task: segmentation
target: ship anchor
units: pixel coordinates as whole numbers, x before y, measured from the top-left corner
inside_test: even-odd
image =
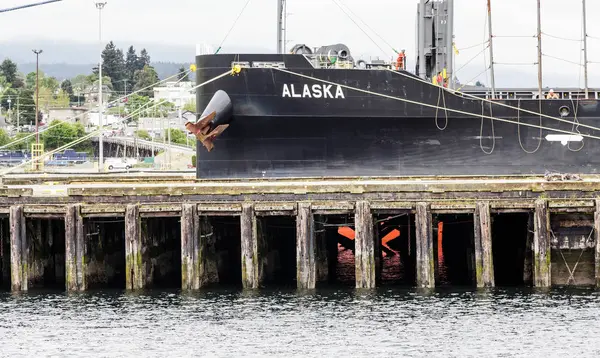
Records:
[[[188,122],[185,125],[186,129],[191,133],[195,135],[198,140],[204,145],[209,153],[214,147],[214,143],[213,142],[216,137],[220,135],[223,131],[229,127],[229,124],[225,124],[219,125],[212,129],[213,122],[216,116],[217,112],[213,112],[208,115],[204,117],[196,123]]]

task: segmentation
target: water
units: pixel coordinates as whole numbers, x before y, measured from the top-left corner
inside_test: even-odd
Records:
[[[367,293],[343,289],[304,294],[291,291],[262,291],[258,293],[228,291],[181,294],[175,291],[139,294],[106,291],[82,294],[44,293],[22,295],[0,294],[0,351],[2,356],[16,357],[23,356],[111,356],[177,357],[204,356],[364,357],[368,356],[387,357],[474,357],[489,356],[600,357],[600,293],[590,290],[537,292],[496,290],[491,292],[464,291],[421,293],[411,290],[381,290]]]

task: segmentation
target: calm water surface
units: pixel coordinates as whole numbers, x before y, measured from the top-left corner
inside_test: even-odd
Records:
[[[142,294],[131,294],[107,291],[73,295],[58,293],[43,293],[22,295],[0,294],[0,351],[2,356],[110,356],[177,357],[200,356],[270,356],[409,357],[416,356],[439,357],[480,357],[485,356],[600,357],[600,294],[592,290],[536,292],[499,290],[490,292],[461,291],[425,293],[408,290],[381,290],[369,293],[345,289],[303,294],[292,291],[263,291],[256,293],[233,291],[215,291],[189,295],[173,291]]]

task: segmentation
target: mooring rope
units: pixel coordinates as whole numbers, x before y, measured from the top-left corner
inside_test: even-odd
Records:
[[[334,82],[311,76],[298,73],[280,68],[274,68],[271,70],[274,70],[286,73],[311,80],[328,84],[371,95],[390,99],[411,104],[418,105],[435,109],[440,107],[426,103],[375,92]],[[449,108],[448,111],[450,112],[478,118],[482,117],[488,119],[514,124],[518,123],[513,120],[488,116],[482,116],[479,114],[467,112],[466,111]],[[559,133],[570,134],[576,134],[569,131],[524,123],[520,125],[522,125],[534,128],[540,128]],[[600,136],[596,136],[588,134],[581,134],[581,136],[593,139],[600,139]],[[500,105],[500,103],[496,103],[489,101],[493,104]],[[572,124],[569,120],[565,122]],[[550,118],[554,118],[552,117],[548,116]]]
[[[520,108],[504,103],[476,96],[468,93],[450,89],[444,88],[443,90],[460,97],[466,97],[485,102],[491,103],[495,105],[500,106],[511,109],[519,110],[525,113],[531,114],[537,116],[541,116],[545,118],[567,123],[572,124],[571,121],[541,113],[537,113],[526,109]],[[430,82],[422,79],[418,77],[390,69],[386,69],[389,71],[401,76],[403,76],[416,81],[422,82],[430,86],[437,86]],[[579,126],[591,129],[595,131],[600,131],[600,127],[583,124]]]
[[[105,125],[83,137],[77,139],[58,148],[51,151],[45,153],[38,158],[29,160],[18,165],[7,169],[4,171],[0,172],[0,176],[7,174],[17,169],[30,164],[37,160],[40,161],[48,157],[48,156],[64,150],[72,146],[80,143],[88,139],[97,135],[103,131],[108,125]],[[169,101],[164,100],[159,102],[154,105],[144,109],[140,109],[115,123],[121,123],[125,121],[138,113],[139,111],[152,109],[165,103]],[[226,76],[231,74],[231,70],[224,73],[206,81],[194,87],[196,89],[202,87],[215,81]]]
[[[132,95],[134,95],[147,90],[154,87],[159,84],[167,81],[175,77],[181,75],[178,73],[143,88],[135,91],[110,102],[107,103],[107,105],[118,103],[122,100]],[[36,135],[35,131],[34,133],[27,135],[23,137],[10,142],[10,143],[0,146],[0,150],[11,147]],[[37,133],[42,133],[50,129],[62,124],[63,123],[56,123],[58,124],[50,125]],[[74,120],[87,114],[88,113],[82,113],[71,118]],[[186,70],[185,75],[187,76],[193,70]],[[180,76],[182,77],[176,83],[180,82],[185,76]]]
[[[519,110],[517,112],[517,122],[519,123],[517,126],[518,138],[520,146],[523,151],[528,154],[533,154],[537,152],[540,148],[542,143],[542,136],[543,134],[541,126],[542,126],[542,119],[540,115],[539,118],[539,123],[540,127],[539,131],[538,144],[535,150],[531,151],[526,150],[523,144],[522,144],[520,127],[521,129],[520,120],[520,107],[521,99],[518,99],[518,106]],[[539,104],[539,109],[541,113],[541,100],[538,100]]]
[[[444,92],[440,86],[440,88],[438,92],[438,97],[437,106],[439,107],[440,103],[440,96],[442,99],[444,108],[445,116],[445,124],[443,128],[439,126],[438,121],[438,113],[439,109],[440,108],[436,108],[435,121],[436,126],[440,131],[444,131],[447,128],[448,124],[448,116],[445,99]]]
[[[492,142],[492,147],[490,151],[488,152],[484,149],[483,142],[483,135],[484,117],[483,119],[484,111],[484,102],[481,102],[482,115],[481,119],[480,134],[479,138],[480,140],[480,147],[483,152],[488,155],[490,155],[494,152],[496,141],[495,133],[494,122],[495,121],[491,120]],[[489,107],[490,112],[490,116],[493,117],[493,113],[491,103]]]

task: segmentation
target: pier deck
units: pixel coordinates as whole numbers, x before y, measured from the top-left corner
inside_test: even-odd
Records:
[[[583,176],[578,180],[551,181],[540,176],[502,177],[311,178],[300,179],[204,181],[195,179],[193,173],[177,174],[131,173],[127,174],[45,175],[12,175],[3,177],[0,189],[1,243],[0,282],[16,291],[54,284],[73,290],[84,290],[97,284],[113,284],[130,289],[150,288],[162,283],[186,289],[197,289],[210,284],[235,283],[247,288],[258,288],[270,282],[294,284],[301,288],[313,288],[340,275],[340,256],[351,251],[354,279],[357,288],[372,288],[379,285],[388,265],[401,265],[403,282],[421,287],[435,287],[445,280],[467,282],[478,287],[490,287],[505,283],[548,287],[552,285],[596,285],[600,280],[600,248],[598,237],[600,229],[600,176]],[[395,247],[387,246],[385,238],[393,228],[398,230]],[[353,232],[352,237],[342,237],[340,227],[349,227]]]

